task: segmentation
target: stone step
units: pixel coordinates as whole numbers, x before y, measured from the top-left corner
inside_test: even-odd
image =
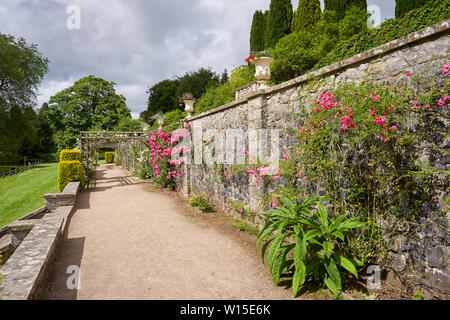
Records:
[[[11,248],[11,235],[9,234],[7,234],[0,238],[0,253],[1,255],[5,255],[5,253],[9,252]]]

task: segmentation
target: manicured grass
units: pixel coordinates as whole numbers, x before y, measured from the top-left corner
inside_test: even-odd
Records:
[[[50,164],[40,164],[34,169],[26,171],[17,175],[0,179],[0,228],[19,219],[29,213],[45,205],[45,201],[42,195],[49,193],[57,193],[57,162]]]

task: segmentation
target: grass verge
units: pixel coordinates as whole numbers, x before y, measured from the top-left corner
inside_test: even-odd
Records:
[[[0,179],[0,228],[45,205],[45,200],[42,195],[49,193],[58,193],[57,182],[57,163],[41,164],[34,169],[26,171],[17,175]]]

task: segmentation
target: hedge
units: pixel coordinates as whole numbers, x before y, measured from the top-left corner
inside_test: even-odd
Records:
[[[62,150],[60,154],[60,161],[82,161],[82,156],[80,151],[76,150],[70,150],[64,149],[66,150]]]
[[[58,168],[58,188],[61,193],[69,182],[80,181],[81,183],[81,187],[84,187],[84,171],[82,163],[79,161],[60,161]]]
[[[114,163],[115,161],[116,152],[107,152],[106,151],[105,156],[106,163]]]

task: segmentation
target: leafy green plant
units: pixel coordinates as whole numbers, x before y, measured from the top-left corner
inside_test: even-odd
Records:
[[[421,290],[418,290],[411,298],[411,300],[424,300],[423,294]]]
[[[190,206],[197,207],[200,211],[205,212],[213,212],[214,210],[213,206],[203,197],[196,197],[189,200]]]
[[[116,161],[114,160],[117,154],[116,152],[107,152],[106,151],[105,156],[106,163],[113,163]]]
[[[280,277],[284,272],[293,272],[292,287],[294,297],[298,295],[299,289],[308,280],[322,280],[337,299],[342,288],[343,274],[339,269],[358,277],[356,266],[361,266],[361,262],[356,259],[344,257],[346,245],[350,239],[354,237],[352,229],[362,227],[365,223],[360,221],[356,218],[350,218],[345,214],[335,217],[329,215],[325,207],[320,203],[327,199],[320,197],[304,201],[301,205],[297,205],[296,200],[278,196],[284,205],[263,213],[266,223],[258,237],[256,248],[258,252],[263,239],[266,239],[261,248],[261,254],[263,261],[267,251],[267,262],[272,274],[274,282],[278,285]],[[314,206],[316,210],[309,210]]]
[[[238,219],[233,222],[233,226],[241,231],[251,234],[258,234],[260,229],[251,224],[245,221]]]

